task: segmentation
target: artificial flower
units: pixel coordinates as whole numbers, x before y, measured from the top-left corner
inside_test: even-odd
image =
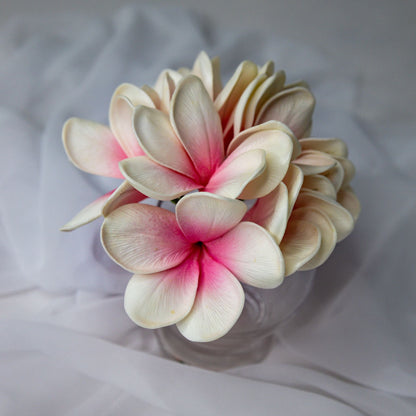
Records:
[[[138,142],[146,155],[125,159],[119,163],[120,169],[128,182],[140,192],[150,197],[161,200],[171,200],[197,189],[228,197],[250,199],[263,196],[272,191],[284,177],[292,156],[293,143],[295,139],[288,128],[281,123],[270,121],[242,132],[234,138],[225,152],[220,118],[209,95],[200,79],[193,75],[188,75],[180,81],[172,98],[169,116],[162,111],[139,105],[135,110],[133,121]]]
[[[207,342],[219,338],[229,331],[241,314],[244,303],[244,290],[239,282],[261,288],[275,288],[282,282],[284,274],[284,261],[279,247],[267,231],[252,222],[241,222],[247,208],[243,202],[204,192],[184,196],[176,205],[176,214],[162,208],[141,204],[130,204],[122,206],[105,218],[102,228],[102,242],[108,254],[119,264],[134,274],[125,291],[125,309],[130,318],[139,325],[148,328],[155,328],[175,324],[183,335],[191,341]]]

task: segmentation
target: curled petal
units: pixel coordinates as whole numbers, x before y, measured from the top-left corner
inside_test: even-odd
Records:
[[[348,157],[348,152],[346,144],[342,140],[335,138],[304,138],[300,140],[302,150],[316,150],[322,152],[327,153],[335,157]]]
[[[283,90],[271,98],[265,104],[259,114],[256,124],[260,124],[270,120],[277,120],[287,125],[293,132],[297,138],[302,138],[310,123],[315,105],[315,100],[312,94],[308,89],[301,87],[293,87],[293,88]]]
[[[264,196],[271,192],[285,176],[291,159],[293,147],[292,139],[287,133],[286,128],[280,128],[281,124],[276,122],[270,122],[259,126],[256,126],[241,133],[230,143],[229,151],[232,152],[229,157],[234,157],[253,149],[261,149],[265,151],[266,159],[266,165],[264,171],[247,185],[240,197],[244,199],[252,199]]]
[[[323,174],[330,180],[334,187],[336,192],[338,192],[341,188],[344,182],[345,174],[344,169],[342,165],[338,160],[334,159],[336,163],[335,164],[334,166],[324,173]]]
[[[224,87],[215,100],[215,107],[219,114],[222,121],[222,127],[224,128],[227,124],[244,90],[256,76],[258,71],[257,65],[250,61],[243,61],[238,67],[233,75]]]
[[[184,319],[177,323],[178,330],[189,340],[197,342],[208,342],[219,338],[226,334],[233,326],[241,314],[244,304],[244,292],[241,285],[226,267],[214,261],[209,255],[204,252],[200,260],[200,275],[196,297],[192,309]]]
[[[311,150],[305,150],[307,151],[302,151],[300,155],[292,162],[301,168],[305,176],[310,175],[315,175],[327,171],[336,165],[337,161],[332,157],[322,152]]]
[[[292,214],[291,219],[308,221],[318,227],[321,235],[321,243],[318,251],[311,259],[300,268],[300,270],[311,270],[323,264],[329,257],[335,247],[337,240],[337,233],[333,224],[329,218],[325,213],[314,208],[305,207],[295,210]]]
[[[360,203],[352,188],[348,187],[338,192],[337,201],[345,208],[349,211],[353,218],[355,223],[359,216],[361,209]]]
[[[198,259],[198,254],[190,256],[177,266],[167,270],[147,275],[139,274],[134,275],[129,282],[126,289],[124,299],[124,305],[127,315],[137,324],[146,328],[157,328],[173,324],[181,320],[187,316],[193,305],[198,285],[199,270]]]
[[[113,194],[114,190],[100,197],[85,207],[68,222],[64,226],[59,229],[62,231],[71,231],[81,226],[91,222],[98,218],[102,215],[102,211],[110,196]]]
[[[295,272],[315,256],[319,249],[321,244],[321,238],[320,229],[312,223],[308,221],[298,220],[291,220],[288,224],[285,234],[280,244],[280,248],[284,257],[286,276],[293,274]]]
[[[205,187],[205,191],[231,198],[237,198],[241,193],[249,182],[260,175],[264,171],[266,163],[266,155],[264,150],[258,149],[254,149],[233,157],[228,157],[220,167],[215,172],[211,177],[208,183]]]
[[[336,192],[334,187],[331,181],[326,177],[322,175],[311,175],[309,176],[305,176],[303,183],[303,188],[315,191],[327,196],[332,199],[336,200]]]
[[[237,225],[243,217],[247,209],[245,204],[241,201],[220,196],[204,192],[199,192],[188,195],[182,198],[178,203],[176,209],[176,215],[178,223],[181,229],[190,242],[196,242],[200,241],[205,242],[219,237]]]
[[[288,190],[288,197],[289,207],[288,214],[290,215],[297,198],[302,186],[304,180],[304,176],[302,170],[297,166],[293,164],[290,164],[288,169],[286,175],[283,180]]]
[[[190,243],[186,240],[178,226],[174,214],[164,209],[143,204],[129,204],[120,207],[105,218],[101,232],[101,241],[109,256],[117,263],[126,269],[139,274],[155,273],[175,267],[187,258],[191,249]]]
[[[159,77],[155,85],[155,90],[158,94],[160,98],[160,110],[164,111],[165,113],[169,113],[171,103],[171,99],[173,95],[177,85],[183,77],[179,72],[168,69],[162,72]]]
[[[71,118],[63,125],[62,137],[65,150],[69,158],[74,165],[85,172],[98,175],[117,178],[123,178],[118,166],[119,161],[127,157],[109,128],[101,124],[90,121],[77,118]]]
[[[246,114],[249,103],[253,97],[255,93],[260,86],[267,78],[267,74],[258,74],[254,80],[247,86],[240,98],[235,108],[233,125],[234,127],[234,137],[243,129],[246,122]],[[251,122],[250,128],[253,124]]]
[[[113,211],[119,207],[123,205],[139,202],[147,198],[147,196],[139,192],[126,181],[124,181],[111,195],[106,201],[102,209],[102,215],[107,216]]]
[[[276,187],[276,189],[264,197],[257,199],[255,204],[246,214],[244,218],[245,221],[250,221],[255,223],[266,229],[273,237],[278,244],[280,243],[285,231],[288,218],[288,211],[289,207],[288,192],[286,185],[282,182]]]
[[[133,122],[138,142],[148,157],[152,160],[163,166],[192,178],[197,177],[192,163],[189,157],[181,143],[177,137],[170,123],[168,115],[158,110],[142,106],[135,108]]]
[[[218,262],[225,266],[235,276],[242,282],[260,288],[274,288],[282,283],[285,272],[284,261],[280,249],[269,233],[263,228],[252,222],[242,222],[221,237],[205,244],[210,255]]]
[[[212,102],[207,92],[200,79],[193,75],[189,75],[182,80],[178,86],[172,99],[171,123],[177,135],[195,166],[202,181],[207,181],[214,171],[222,163],[224,156],[223,140],[222,133],[221,122]]]
[[[312,207],[324,212],[330,219],[334,225],[337,232],[337,241],[340,241],[350,234],[354,226],[354,220],[350,212],[337,202],[319,193],[313,191],[305,190],[300,193],[296,202],[296,207]]]
[[[147,85],[144,85],[140,88],[149,96],[153,103],[153,106],[148,106],[151,107],[158,108],[159,110],[161,104],[159,95],[157,93],[153,88]]]
[[[246,111],[244,123],[244,130],[254,125],[255,120],[257,117],[263,106],[271,97],[277,93],[283,88],[286,76],[284,71],[279,71],[274,74],[265,80],[255,91],[246,108]]]
[[[339,157],[336,157],[337,160],[341,165],[343,169],[344,174],[342,183],[340,189],[342,189],[346,188],[354,177],[355,175],[355,167],[352,162],[348,159]]]
[[[124,151],[130,157],[138,156],[144,154],[143,150],[140,147],[133,129],[133,118],[134,108],[139,105],[142,105],[154,108],[154,103],[147,93],[134,85],[125,83],[119,86],[115,91],[111,100],[109,114],[110,127]]]
[[[142,193],[149,197],[165,201],[174,199],[179,197],[190,191],[201,188],[201,186],[190,178],[158,164],[150,160],[145,156],[140,156],[135,158],[125,159],[120,164],[120,169],[125,177],[132,186]]]

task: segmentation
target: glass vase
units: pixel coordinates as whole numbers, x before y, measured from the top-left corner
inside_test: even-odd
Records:
[[[219,339],[211,342],[192,342],[183,337],[174,325],[158,329],[157,334],[160,345],[165,353],[178,361],[195,366],[218,371],[262,361],[267,355],[275,340],[274,333],[277,327],[292,317],[308,295],[313,284],[314,270],[305,272],[298,272],[286,278],[280,286],[274,289],[260,289],[247,285],[243,285],[245,293],[245,303],[243,311],[236,324],[226,335]]]

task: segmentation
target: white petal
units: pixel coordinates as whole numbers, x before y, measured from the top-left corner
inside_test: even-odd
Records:
[[[279,244],[284,234],[286,228],[289,212],[288,213],[289,208],[288,191],[286,186],[282,181],[274,191],[263,197],[258,199],[255,204],[247,213],[244,218],[244,220],[254,222],[267,230],[273,237],[278,244]]]
[[[179,228],[174,214],[164,209],[144,204],[129,204],[120,207],[105,218],[101,231],[101,241],[109,256],[117,263],[126,269],[136,273],[154,273],[172,268],[184,261],[191,253],[191,245],[185,238]]]
[[[344,175],[342,183],[340,188],[342,189],[346,188],[354,177],[355,175],[355,167],[352,162],[348,159],[340,157],[335,158],[341,165],[343,169],[344,173]]]
[[[226,334],[233,326],[241,314],[244,304],[244,292],[238,280],[223,266],[217,263],[206,254],[204,253],[200,261],[201,266],[197,294],[192,308],[189,314],[181,321],[177,323],[178,330],[190,341],[201,342],[207,342],[215,340]]]
[[[301,220],[290,220],[287,227],[285,234],[280,244],[280,248],[284,257],[286,276],[293,274],[295,272],[315,256],[319,249],[321,244],[321,235],[318,227],[310,222]]]
[[[208,93],[213,100],[216,96],[221,88],[221,83],[219,73],[219,61],[220,60],[216,59],[212,61],[206,53],[203,50],[197,57],[195,61],[193,66],[192,73],[197,76],[201,79]]]
[[[209,192],[231,198],[237,198],[242,192],[248,183],[260,175],[264,171],[266,163],[266,155],[264,150],[258,149],[254,149],[233,157],[229,156],[211,177],[204,189]]]
[[[193,305],[198,285],[199,269],[198,260],[197,256],[191,256],[177,266],[171,269],[156,273],[147,275],[134,275],[129,282],[126,289],[124,299],[124,305],[127,315],[137,324],[146,328],[157,328],[173,324],[181,320],[187,316]]]
[[[235,276],[242,282],[260,288],[274,288],[282,283],[285,272],[284,261],[280,249],[270,234],[263,228],[252,222],[242,222],[221,237],[205,244],[211,256],[217,261],[225,266]]]
[[[288,213],[291,214],[292,210],[297,198],[303,184],[304,176],[301,169],[294,164],[290,164],[287,172],[285,177],[284,177],[283,181],[286,185],[288,192],[289,209]]]
[[[70,160],[75,166],[84,171],[93,174],[110,177],[123,178],[118,166],[119,161],[127,157],[109,128],[103,125],[87,120],[76,118],[71,118],[63,125],[62,137],[65,150]]]
[[[134,188],[149,197],[161,200],[171,200],[179,197],[190,191],[203,187],[191,179],[172,170],[162,166],[152,161],[145,156],[141,156],[134,158],[126,159],[120,163],[120,169],[125,177]]]
[[[300,193],[296,202],[296,207],[312,207],[324,212],[330,219],[334,225],[337,231],[337,241],[340,241],[350,234],[354,226],[354,219],[347,209],[337,202],[319,193],[313,191],[305,190]]]
[[[319,249],[312,259],[303,265],[299,270],[311,270],[323,264],[328,258],[334,249],[337,241],[337,233],[333,224],[327,215],[322,211],[318,211],[316,208],[304,207],[295,210],[292,214],[291,219],[309,221],[319,228],[321,236],[321,243]]]
[[[334,187],[331,181],[326,177],[322,175],[310,175],[304,177],[303,188],[315,191],[327,196],[332,199],[336,199],[336,192]]]
[[[107,200],[105,204],[102,209],[102,215],[107,216],[113,211],[119,207],[126,204],[135,203],[139,202],[147,198],[147,196],[139,192],[126,181],[124,181],[111,195]]]
[[[177,221],[182,231],[189,241],[194,242],[202,241],[205,242],[219,237],[237,225],[243,217],[247,208],[245,204],[241,201],[220,196],[204,192],[197,192],[184,197],[177,203],[176,212]]]
[[[338,192],[337,201],[345,208],[350,212],[355,222],[356,222],[359,216],[361,209],[360,203],[352,188],[348,187]]]
[[[332,157],[325,153],[317,151],[311,150],[305,150],[292,162],[301,168],[305,176],[310,175],[314,175],[325,172],[332,168],[336,165],[337,161]]]
[[[297,138],[302,138],[310,123],[315,104],[315,99],[308,89],[300,87],[295,87],[290,89],[286,89],[273,96],[263,107],[256,121],[256,125],[271,120],[277,120],[287,125],[293,132]]]
[[[252,80],[256,77],[258,70],[257,65],[250,61],[243,61],[238,67],[233,75],[224,87],[215,100],[215,107],[219,114],[222,121],[222,126],[225,127],[229,120],[242,93]]]
[[[335,157],[347,157],[348,153],[347,146],[342,140],[334,138],[304,138],[300,140],[302,150],[315,150],[327,153]]]
[[[263,106],[271,97],[279,92],[283,88],[286,76],[284,71],[279,71],[265,80],[257,89],[254,93],[247,106],[246,111],[244,125],[244,130],[254,125],[255,120],[257,117]]]
[[[247,199],[252,199],[264,196],[271,192],[285,176],[291,159],[293,147],[292,139],[287,133],[285,128],[281,129],[281,123],[274,122],[270,122],[259,126],[256,126],[241,133],[230,143],[229,150],[233,152],[230,156],[235,157],[249,150],[256,149],[261,149],[265,151],[266,157],[266,166],[263,172],[256,178],[248,184],[240,196],[240,198]]]
[[[114,191],[111,191],[100,197],[85,207],[68,222],[64,226],[59,229],[62,231],[71,231],[81,226],[91,222],[98,218],[102,215],[102,210],[110,196]]]
[[[178,137],[182,143],[193,163],[202,181],[207,181],[214,171],[222,162],[224,158],[224,152],[221,122],[212,102],[200,79],[195,76],[191,75],[183,79],[178,86],[172,99],[172,107],[170,115],[172,125]]]
[[[138,142],[148,157],[160,165],[167,167],[192,178],[198,177],[192,163],[182,144],[177,137],[170,123],[168,115],[158,110],[140,106],[135,109],[133,121]]]

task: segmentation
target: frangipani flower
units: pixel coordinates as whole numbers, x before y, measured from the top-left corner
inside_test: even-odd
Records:
[[[135,110],[133,121],[138,142],[146,155],[122,160],[119,165],[124,176],[132,186],[145,195],[160,200],[171,200],[197,189],[232,198],[252,199],[266,195],[275,188],[285,175],[292,156],[293,144],[296,140],[288,128],[281,123],[270,121],[242,132],[233,139],[225,153],[221,121],[213,103],[201,80],[192,74],[181,79],[172,98],[169,116],[162,111],[139,105]]]
[[[239,282],[261,288],[275,288],[281,283],[284,275],[284,262],[279,247],[267,231],[252,222],[241,222],[247,208],[243,202],[203,192],[186,195],[176,204],[176,215],[164,209],[143,204],[131,204],[125,205],[112,212],[104,221],[102,228],[102,242],[109,255],[123,267],[135,273],[127,286],[125,296],[125,309],[130,318],[140,326],[154,328],[175,324],[183,335],[190,340],[202,342],[214,340],[228,332],[240,316],[244,303],[244,290]]]
[[[300,140],[302,150],[298,158],[292,162],[284,179],[275,190],[266,196],[258,199],[253,207],[247,213],[244,219],[257,223],[265,228],[271,233],[281,250],[285,260],[285,268],[287,276],[298,270],[308,270],[316,268],[325,262],[335,247],[336,243],[342,240],[351,232],[358,217],[360,209],[360,205],[358,200],[349,184],[354,175],[354,167],[347,157],[347,149],[345,143],[338,139],[325,139],[309,138]]]

